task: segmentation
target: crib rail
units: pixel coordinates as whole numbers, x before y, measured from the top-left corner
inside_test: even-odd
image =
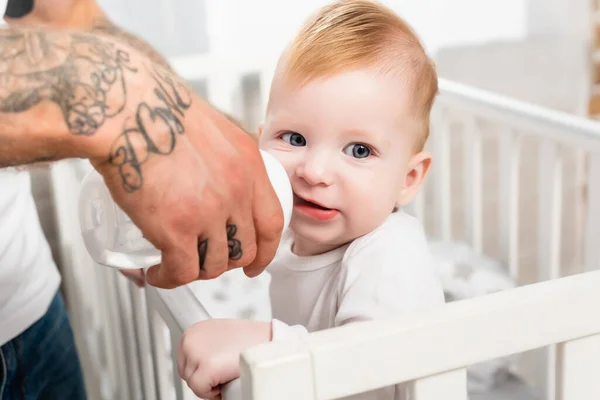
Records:
[[[598,342],[594,335],[586,340],[580,333],[596,334],[595,325],[585,325],[550,296],[556,294],[565,298],[587,279],[596,283],[599,277],[594,273],[551,281],[558,277],[597,269],[600,248],[593,242],[600,234],[600,128],[596,123],[443,80],[432,118],[432,131],[428,146],[435,154],[433,174],[410,210],[423,220],[429,235],[448,240],[465,240],[476,250],[502,260],[519,283],[548,282],[450,306],[441,311],[400,321],[355,326],[312,335],[306,347],[290,348],[276,343],[246,353],[243,368],[248,390],[259,400],[268,395],[266,379],[274,393],[291,385],[287,378],[293,369],[294,379],[305,383],[296,398],[332,398],[345,390],[363,390],[369,386],[416,379],[412,387],[419,400],[441,397],[438,387],[453,394],[464,388],[464,367],[481,359],[560,343],[538,351],[539,376],[530,378],[545,399],[552,400],[575,390],[587,372],[578,370],[582,360],[593,363],[600,358],[590,359]],[[194,398],[178,377],[172,356],[180,335],[151,291],[134,287],[115,271],[93,265],[82,246],[75,209],[77,189],[87,163],[70,161],[56,164],[52,171],[66,297],[92,398],[165,399]],[[214,105],[238,118],[247,130],[254,131],[263,117],[275,60],[257,58],[240,60],[210,55],[172,59],[172,66]],[[418,349],[411,353],[412,366],[396,366],[397,360],[380,360],[382,349],[375,349],[377,340],[414,343],[417,349],[436,348],[446,355],[438,362],[429,356],[417,361]],[[351,389],[336,388],[323,381],[323,372],[341,364],[342,348],[352,355],[352,370],[367,372],[366,362],[376,361],[383,367],[381,377],[357,374],[343,380]],[[464,343],[472,359],[454,353],[460,347],[461,321],[470,326],[484,321],[470,343]],[[227,291],[232,298],[238,295],[234,284],[219,280],[203,283],[207,298]],[[529,342],[517,340],[512,348],[493,342],[500,337],[512,338],[509,327],[519,327]],[[416,332],[432,339],[436,332],[452,329],[453,346],[446,339],[433,343],[418,342]],[[525,309],[533,315],[536,306],[542,314],[555,313],[555,321],[525,317]],[[583,296],[584,291],[573,298],[585,306],[576,311],[588,310],[597,298]],[[485,318],[484,311],[506,322],[504,328]],[[574,324],[573,330],[563,329],[557,314],[570,316],[563,321]],[[541,328],[551,327],[556,336],[547,336]],[[500,299],[515,307],[512,316]],[[375,351],[371,361],[362,347]],[[396,350],[408,351],[405,345],[394,345]],[[365,333],[364,342],[358,341],[358,332]],[[270,361],[280,366],[277,370],[268,366]],[[269,308],[261,301],[255,308]],[[330,342],[328,338],[339,338],[340,343]],[[370,336],[381,328],[380,336]],[[341,383],[339,373],[334,380]],[[495,333],[489,326],[498,326]]]
[[[478,251],[493,255],[504,262],[514,279],[521,283],[539,282],[599,268],[600,254],[596,241],[600,232],[600,125],[596,122],[451,82],[442,80],[432,123],[433,131],[430,144],[438,161],[432,180],[420,202],[429,195],[436,219],[429,219],[429,232],[447,240],[463,239]],[[554,345],[537,352],[540,367],[538,375],[529,379],[544,399],[557,399],[555,379],[558,353]],[[463,186],[462,197],[453,193],[453,182]],[[428,219],[422,204],[415,207],[421,219]]]
[[[563,366],[557,380],[559,397],[564,400],[594,399],[600,397],[600,382],[595,373],[600,365],[600,321],[588,305],[600,303],[600,272],[596,271],[530,285],[478,298],[447,304],[437,310],[394,320],[359,323],[311,334],[301,342],[287,342],[271,343],[249,349],[242,356],[242,385],[247,399],[274,400],[278,399],[329,400],[360,393],[398,383],[410,382],[414,400],[466,400],[465,367],[475,363],[552,344],[558,344],[563,357]]]

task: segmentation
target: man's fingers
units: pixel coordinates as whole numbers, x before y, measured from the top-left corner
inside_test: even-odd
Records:
[[[162,261],[160,265],[154,266],[148,269],[146,275],[146,279],[149,284],[160,288],[171,289],[191,282],[199,278],[199,263],[197,245],[191,240],[186,241],[189,243],[186,247],[185,243],[178,246],[172,246],[162,251]]]
[[[212,279],[218,277],[227,270],[229,258],[229,252],[226,227],[224,223],[223,225],[212,223],[208,226],[212,227],[212,231],[210,231],[208,235],[198,238],[198,279]]]
[[[255,258],[257,250],[256,241],[256,236],[251,211],[251,204],[248,200],[247,212],[242,214],[237,215],[231,218],[226,227],[229,260],[228,269],[232,269],[245,266],[251,263]]]
[[[257,181],[254,189],[253,204],[253,217],[256,234],[257,253],[254,261],[244,268],[245,274],[249,277],[254,277],[262,273],[275,256],[280,241],[284,220],[283,211],[276,194],[269,181],[266,172],[263,178]]]

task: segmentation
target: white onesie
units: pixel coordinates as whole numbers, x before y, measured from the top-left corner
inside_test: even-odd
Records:
[[[268,268],[271,278],[270,292],[273,317],[273,340],[283,340],[297,337],[312,332],[339,326],[353,322],[396,317],[444,304],[443,290],[436,274],[435,261],[430,253],[423,229],[419,221],[404,212],[400,211],[390,215],[383,224],[373,231],[342,247],[321,255],[302,257],[294,255],[291,250],[292,242],[291,234],[283,237],[276,256]],[[399,400],[405,398],[404,390],[399,386],[386,388],[359,395],[351,399],[388,400]]]

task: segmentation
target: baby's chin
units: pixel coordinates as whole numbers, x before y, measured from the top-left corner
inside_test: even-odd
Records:
[[[294,238],[294,241],[299,243],[299,247],[303,250],[302,253],[311,253],[310,255],[320,254],[340,247],[369,232],[365,230],[355,231],[348,228],[343,220],[332,221],[326,224],[316,224],[307,222],[293,216],[290,225],[290,231]]]

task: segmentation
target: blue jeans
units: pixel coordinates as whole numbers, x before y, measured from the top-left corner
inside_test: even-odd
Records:
[[[75,345],[72,331],[62,295],[57,293],[45,315],[17,337],[0,347],[0,400],[47,400],[64,399],[75,400],[86,399],[86,392],[80,363]]]

